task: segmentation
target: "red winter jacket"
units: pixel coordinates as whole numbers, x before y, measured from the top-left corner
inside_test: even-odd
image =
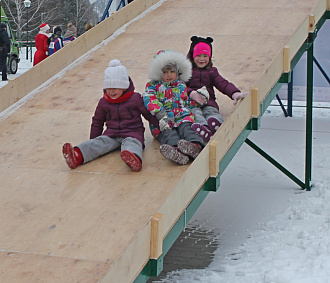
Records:
[[[144,147],[144,133],[145,129],[142,121],[141,114],[148,120],[151,122],[157,123],[157,119],[148,111],[144,105],[143,100],[140,94],[135,92],[133,83],[130,79],[130,87],[123,93],[129,96],[125,101],[118,103],[109,103],[106,98],[102,97],[99,101],[92,120],[90,136],[91,139],[95,138],[101,135],[105,135],[113,138],[116,137],[122,138],[131,137],[138,139]],[[106,127],[105,131],[103,132],[104,123]]]
[[[192,70],[192,76],[187,84],[188,88],[188,94],[190,94],[192,90],[197,90],[205,85],[209,93],[210,97],[208,101],[207,106],[211,106],[215,107],[219,109],[218,103],[217,105],[216,100],[214,89],[214,87],[224,94],[232,98],[232,94],[236,92],[240,92],[240,90],[233,84],[229,82],[224,78],[220,75],[216,67],[209,68],[202,68],[204,69],[194,68]]]
[[[33,65],[35,65],[47,58],[48,46],[47,42],[48,36],[44,35],[46,34],[38,33],[36,37],[35,38],[35,46],[37,50],[36,51],[34,55],[34,60]]]

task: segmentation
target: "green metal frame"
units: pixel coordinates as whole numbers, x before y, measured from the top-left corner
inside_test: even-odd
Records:
[[[304,189],[311,190],[311,175],[312,153],[312,116],[313,94],[313,43],[316,37],[317,32],[326,20],[330,18],[330,14],[327,10],[317,24],[314,32],[310,34],[291,62],[291,68],[292,70],[303,54],[307,49],[308,54],[307,65],[307,102],[306,125],[306,157],[305,182],[301,181],[246,137],[254,130],[258,130],[260,126],[260,119],[284,83],[289,83],[291,79],[291,72],[282,74],[281,78],[277,82],[260,106],[260,116],[256,118],[252,118],[243,130],[219,164],[219,173],[217,177],[210,177],[201,188],[163,241],[163,254],[157,259],[150,259],[141,272],[136,278],[134,283],[144,283],[152,276],[158,276],[163,269],[163,265],[164,257],[167,253],[186,226],[198,208],[207,196],[209,192],[216,191],[220,186],[220,177],[244,142],[245,142],[259,153],[290,178]]]

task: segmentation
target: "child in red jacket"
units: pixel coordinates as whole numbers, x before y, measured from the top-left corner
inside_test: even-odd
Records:
[[[141,114],[149,121],[156,120],[145,107],[141,95],[134,91],[134,85],[128,75],[127,69],[117,60],[112,60],[105,72],[103,84],[103,96],[100,100],[95,111],[92,121],[90,136],[90,140],[74,147],[69,143],[64,143],[62,151],[65,159],[69,167],[73,169],[83,163],[86,163],[114,150],[121,148],[121,157],[124,162],[135,171],[140,171],[142,167],[142,154],[144,146],[144,133],[145,129],[142,121]],[[104,123],[107,129],[103,132]]]
[[[225,120],[219,112],[219,107],[216,101],[216,97],[214,91],[214,87],[224,94],[234,100],[234,104],[236,104],[238,100],[244,98],[249,92],[242,92],[233,84],[229,82],[219,74],[217,68],[213,66],[212,59],[212,45],[213,39],[210,37],[205,38],[194,36],[192,36],[190,49],[188,55],[188,57],[193,66],[191,79],[187,82],[188,92],[191,100],[195,101],[195,106],[192,110],[195,117],[195,122],[192,126],[193,130],[207,142]]]

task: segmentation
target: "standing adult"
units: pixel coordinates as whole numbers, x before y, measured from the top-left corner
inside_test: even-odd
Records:
[[[2,73],[2,81],[6,81],[8,80],[7,75],[7,58],[8,54],[10,51],[10,42],[7,31],[7,27],[5,23],[1,23],[0,26],[0,70]]]
[[[67,28],[68,26],[68,28],[64,35],[64,39],[63,41],[64,45],[65,45],[76,39],[77,35],[77,30],[75,26],[71,23],[68,23]]]
[[[44,23],[40,25],[40,30],[36,37],[35,38],[35,43],[36,51],[34,55],[34,60],[33,65],[35,65],[37,64],[46,58],[47,58],[48,54],[48,45],[47,41],[49,37],[52,34],[49,34],[50,27],[49,26],[47,23]]]

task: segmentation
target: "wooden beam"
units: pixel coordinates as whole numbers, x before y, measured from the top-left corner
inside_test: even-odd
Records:
[[[151,220],[151,230],[150,251],[150,258],[155,259],[160,258],[158,257],[162,254],[163,234],[163,214],[159,213],[156,213]]]
[[[283,72],[286,73],[290,72],[291,70],[290,61],[291,63],[290,56],[290,47],[289,45],[285,45],[283,49]]]
[[[315,16],[316,15],[312,14],[310,15],[309,16],[309,32],[314,32],[315,28]]]
[[[327,0],[326,7],[329,12],[330,9],[330,0]]]
[[[209,145],[209,166],[210,176],[214,177],[218,175],[219,173],[219,163],[217,150],[218,146],[219,143],[216,141],[211,141]]]
[[[252,117],[259,117],[260,113],[260,101],[259,88],[257,87],[253,87],[251,90],[251,113]]]

